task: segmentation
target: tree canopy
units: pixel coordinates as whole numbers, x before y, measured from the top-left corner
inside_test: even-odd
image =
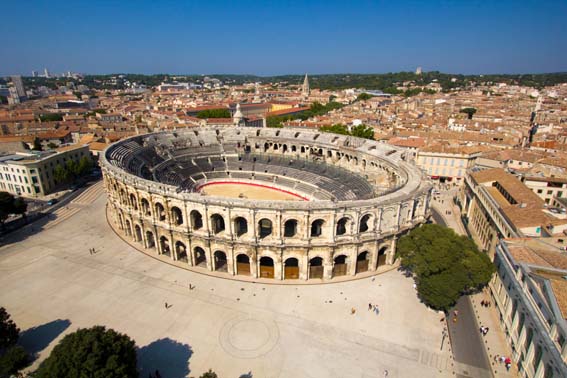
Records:
[[[331,126],[324,126],[319,129],[324,132],[328,132],[343,135],[349,135],[362,138],[369,139],[374,139],[374,131],[372,127],[367,126],[363,124],[352,127],[350,131],[348,129],[346,125],[340,124],[335,124]]]
[[[12,376],[27,365],[29,361],[28,355],[22,347],[15,344],[19,338],[19,334],[20,330],[12,320],[5,308],[0,308],[0,378],[7,378]]]
[[[63,115],[58,113],[49,113],[45,114],[41,114],[39,117],[39,119],[43,122],[49,122],[62,121],[63,119]]]
[[[218,109],[209,109],[201,111],[197,113],[197,118],[205,119],[208,118],[231,118],[231,115],[229,110],[225,108],[220,108]]]
[[[137,360],[135,342],[128,336],[102,326],[96,326],[88,329],[80,329],[66,336],[56,345],[48,358],[42,362],[35,374],[36,378],[69,378],[82,377],[105,378],[120,378],[137,377],[138,373],[136,368]]]
[[[27,210],[27,203],[21,198],[16,198],[11,194],[7,192],[0,192],[0,224],[3,224],[8,217],[12,214],[17,215],[24,215]]]
[[[415,229],[400,239],[397,248],[397,254],[401,259],[401,267],[410,271],[415,275],[416,282],[419,295],[423,302],[434,309],[446,311],[455,304],[460,296],[478,290],[487,284],[495,270],[494,266],[486,254],[480,252],[474,242],[466,236],[459,236],[449,228],[433,224],[428,224]]]
[[[474,114],[477,112],[477,109],[472,107],[468,107],[460,110],[460,113],[464,113],[467,114],[468,118],[468,119],[472,119]]]

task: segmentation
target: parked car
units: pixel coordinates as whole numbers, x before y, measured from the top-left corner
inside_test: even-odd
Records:
[[[56,199],[50,199],[52,200],[47,201],[47,205],[51,206],[57,203],[59,201]]]

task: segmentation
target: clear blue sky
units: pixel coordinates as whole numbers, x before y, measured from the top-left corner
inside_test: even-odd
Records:
[[[245,0],[223,1],[210,0],[192,1],[138,0],[134,1],[74,0],[6,0],[1,3],[0,40],[0,75],[20,73],[30,75],[31,70],[41,71],[45,67],[54,72],[70,71],[89,73],[176,73],[180,74],[245,73],[264,75],[294,73],[377,73],[415,69],[419,65],[426,71],[435,70],[453,73],[522,73],[567,71],[567,1],[497,0],[347,1],[249,1]]]

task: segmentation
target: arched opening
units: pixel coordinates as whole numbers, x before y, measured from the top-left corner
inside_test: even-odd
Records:
[[[250,265],[250,261],[249,257],[245,254],[239,254],[236,259],[236,274],[241,275],[250,276],[251,274]]]
[[[265,256],[264,256],[260,258],[260,277],[263,278],[274,278],[274,262],[272,258]]]
[[[130,221],[127,219],[126,218],[125,224],[126,226],[125,231],[127,236],[132,236],[132,232],[131,225]]]
[[[234,227],[237,238],[247,233],[248,231],[247,225],[247,221],[245,218],[241,217],[237,217],[234,221]]]
[[[349,218],[345,217],[342,218],[338,220],[336,227],[336,234],[339,235],[343,235],[347,233],[347,226],[349,222]]]
[[[211,217],[211,223],[212,233],[217,234],[225,230],[225,224],[224,219],[221,215],[217,214],[213,214]]]
[[[360,253],[359,253],[357,257],[356,269],[356,273],[360,273],[368,271],[369,261],[369,252],[365,251]]]
[[[227,258],[226,254],[222,251],[215,251],[214,256],[214,270],[216,271],[227,272]]]
[[[188,259],[187,252],[185,244],[180,241],[175,242],[175,250],[178,262],[179,261],[181,261],[187,263]]]
[[[359,228],[359,232],[365,232],[369,230],[370,228],[370,224],[371,216],[370,214],[366,214],[361,218]]]
[[[311,225],[311,237],[318,237],[322,235],[324,221],[320,219],[316,219],[318,220],[313,221]]]
[[[156,203],[155,207],[156,215],[159,221],[165,221],[166,217],[164,206],[160,203]]]
[[[284,279],[299,279],[299,262],[297,258],[289,258],[285,260],[284,264],[285,268],[284,273]]]
[[[379,267],[383,265],[386,265],[386,260],[388,247],[385,246],[385,247],[380,248],[379,252],[378,253],[378,257],[377,266]]]
[[[297,150],[297,147],[294,145],[291,146],[291,151],[294,152],[298,151]]]
[[[301,146],[300,152],[303,153],[305,153],[305,147],[303,146]]]
[[[143,214],[147,216],[151,216],[151,208],[147,199],[143,198],[141,201],[141,205]]]
[[[324,270],[323,263],[323,259],[320,257],[315,257],[309,260],[309,278],[315,278],[322,279],[323,277]]]
[[[124,228],[124,224],[123,217],[121,213],[118,213],[119,229],[123,230]]]
[[[174,224],[178,225],[182,225],[183,223],[183,215],[181,210],[177,207],[172,207],[171,209],[171,213],[172,219]]]
[[[155,241],[153,233],[151,231],[147,231],[146,234],[146,238],[147,248],[155,248]]]
[[[284,224],[284,237],[293,237],[296,235],[297,231],[297,226],[298,222],[294,219],[289,219],[291,220],[287,220]]]
[[[264,238],[272,234],[272,222],[268,219],[265,218],[260,220],[258,224],[259,228],[259,236],[260,238]]]
[[[138,203],[136,198],[134,194],[130,194],[130,203],[134,210],[138,210]]]
[[[343,255],[340,255],[334,258],[333,274],[333,277],[337,277],[346,275],[348,271],[347,256]]]
[[[287,152],[288,148],[286,144],[283,144],[282,148],[282,152],[285,153]]]
[[[135,225],[135,240],[138,242],[142,242],[143,238],[142,237],[142,231],[140,226],[139,225]]]
[[[200,247],[195,247],[194,250],[194,260],[195,266],[203,267],[207,267],[206,260],[206,254],[204,250]]]
[[[203,227],[203,223],[202,216],[197,210],[193,210],[190,214],[191,224],[192,229],[194,230],[198,230],[202,228]]]
[[[267,143],[265,143],[264,146],[264,152],[267,152],[269,148],[269,144]]]
[[[165,236],[161,236],[160,238],[160,242],[161,254],[163,254],[169,256],[170,256],[170,248],[169,241]]]

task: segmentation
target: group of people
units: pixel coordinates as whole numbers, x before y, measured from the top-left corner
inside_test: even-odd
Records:
[[[481,334],[484,336],[486,336],[489,330],[489,328],[487,327],[485,327],[481,325],[480,329],[479,329]]]
[[[491,307],[491,302],[487,300],[482,300],[480,303],[482,307]]]
[[[97,253],[95,249],[96,248],[89,248],[89,251],[90,255],[93,255]]]
[[[379,313],[379,309],[378,305],[374,305],[370,303],[369,303],[368,307],[368,311],[372,310],[377,316]]]
[[[508,371],[510,370],[512,361],[511,360],[509,357],[504,356],[496,355],[494,359],[495,361],[501,364],[503,363]]]

